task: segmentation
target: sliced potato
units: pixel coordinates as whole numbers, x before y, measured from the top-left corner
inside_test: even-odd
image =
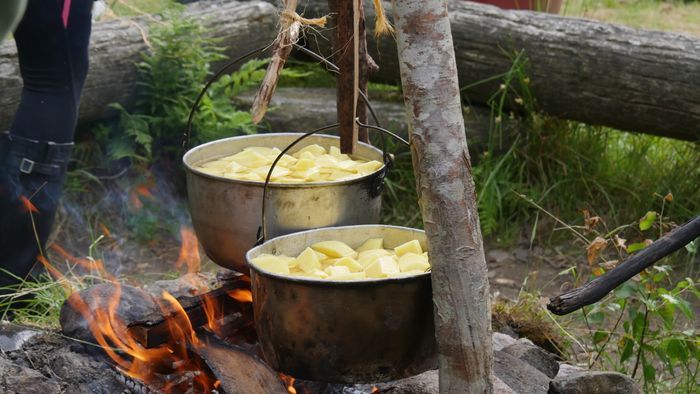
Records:
[[[430,266],[426,255],[409,252],[402,255],[399,259],[399,267],[402,272],[415,271],[420,271],[425,272]]]
[[[411,253],[420,254],[424,253],[418,240],[413,240],[408,242],[407,242],[394,248],[395,253],[399,257],[406,253]]]
[[[357,260],[356,260],[351,257],[347,256],[335,260],[331,263],[335,266],[344,266],[348,268],[352,272],[359,272],[364,270],[364,266],[360,264]]]
[[[338,258],[348,256],[352,256],[356,255],[355,251],[346,244],[340,241],[324,241],[313,244],[311,247],[315,250],[324,254],[330,257]]]
[[[384,278],[400,273],[400,269],[393,256],[385,256],[377,259],[367,267],[366,266],[365,273],[368,278]]]
[[[252,259],[252,261],[255,265],[261,269],[272,272],[276,274],[287,275],[290,273],[287,256],[279,256],[268,254],[262,254],[256,258]]]
[[[307,247],[296,259],[298,268],[307,273],[312,274],[321,268],[321,264],[318,256],[313,249]]]
[[[360,247],[355,250],[358,254],[368,250],[377,249],[383,249],[383,239],[381,238],[370,238],[365,241]]]

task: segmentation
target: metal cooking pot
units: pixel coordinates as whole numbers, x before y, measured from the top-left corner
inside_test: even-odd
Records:
[[[217,264],[247,274],[245,254],[257,241],[256,233],[261,224],[261,216],[264,182],[229,179],[204,173],[194,168],[195,164],[224,156],[235,154],[247,147],[276,147],[283,149],[304,133],[276,133],[241,136],[218,140],[198,146],[188,151],[183,157],[186,173],[189,204],[194,229],[207,255]],[[266,233],[269,238],[302,230],[341,225],[378,223],[380,218],[381,200],[386,167],[382,167],[374,173],[354,179],[341,181],[293,184],[269,183],[267,195]],[[306,138],[303,144],[289,152],[298,150],[307,145],[318,144],[328,149],[332,146],[339,146],[339,137],[315,134]],[[368,144],[358,143],[355,157],[384,162],[382,151]]]
[[[341,383],[379,382],[408,377],[437,367],[435,347],[432,298],[430,273],[411,277],[348,281],[334,281],[282,276],[261,270],[250,262],[262,253],[296,256],[309,245],[323,240],[342,240],[352,247],[357,247],[368,238],[383,238],[387,249],[417,238],[425,249],[426,239],[423,231],[409,228],[383,225],[360,225],[311,230],[279,237],[268,241],[250,250],[246,256],[251,272],[255,325],[265,359],[277,371],[302,379]]]

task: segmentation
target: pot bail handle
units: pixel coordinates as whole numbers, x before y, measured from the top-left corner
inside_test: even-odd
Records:
[[[261,53],[268,49],[271,46],[267,45],[252,50],[242,55],[223,66],[208,80],[191,106],[185,131],[183,132],[181,146],[184,154],[188,150],[189,146],[190,137],[192,133],[192,127],[194,116],[198,109],[200,103],[204,96],[211,86],[217,80],[234,66],[250,57]]]
[[[281,151],[272,163],[266,177],[263,188],[261,216],[261,225],[258,229],[256,236],[257,240],[254,247],[264,243],[267,238],[266,213],[267,203],[267,196],[272,174],[276,165],[284,155],[300,142],[310,136],[323,131],[337,128],[341,125],[337,123],[330,125],[324,126],[303,134],[288,145]],[[410,146],[409,142],[396,134],[386,129],[376,126],[363,124],[356,118],[358,126],[371,130],[381,132],[382,154],[384,165],[383,172],[378,185],[375,187],[380,195],[383,185],[383,180],[393,164],[394,156],[387,151],[385,136],[388,135],[405,145]]]

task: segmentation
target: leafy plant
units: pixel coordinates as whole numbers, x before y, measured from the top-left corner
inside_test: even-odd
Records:
[[[695,278],[679,276],[666,259],[618,287],[603,300],[589,308],[584,308],[579,316],[582,321],[576,320],[576,316],[560,319],[564,325],[589,337],[588,360],[589,368],[616,370],[641,380],[646,392],[670,391],[687,393],[700,391],[699,373],[700,369],[700,333],[697,329],[695,312],[690,300],[700,301],[700,287]],[[661,212],[650,211],[634,222],[609,229],[604,220],[585,211],[583,226],[567,226],[579,238],[586,242],[586,252],[590,271],[593,277],[600,276],[626,258],[649,245],[652,239],[671,229],[672,225],[664,215],[667,204],[674,200],[671,194],[657,196],[661,201]],[[573,273],[575,281],[582,280],[581,271],[573,267],[566,272]],[[687,250],[690,264],[694,260],[696,251],[692,243]],[[627,239],[640,240],[628,244]]]
[[[119,114],[118,121],[111,127],[99,130],[96,138],[107,146],[107,152],[112,160],[127,158],[140,162],[149,162],[153,157],[171,154],[178,152],[190,110],[204,83],[211,73],[211,64],[225,59],[221,48],[216,46],[217,40],[207,36],[207,29],[196,21],[184,19],[173,13],[167,13],[168,23],[153,26],[150,41],[153,49],[143,56],[143,60],[137,64],[139,78],[136,102],[133,109],[127,110],[119,104],[112,104]],[[228,136],[255,131],[249,113],[237,110],[230,100],[243,89],[257,85],[264,75],[265,60],[253,60],[231,75],[225,75],[213,84],[201,102],[193,123],[194,132],[191,138],[194,144]]]

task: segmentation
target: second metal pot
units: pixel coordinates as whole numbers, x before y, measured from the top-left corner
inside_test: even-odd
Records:
[[[436,367],[432,296],[430,273],[411,277],[348,281],[332,281],[282,276],[263,271],[251,264],[251,274],[256,332],[266,360],[274,369],[293,377],[310,380],[341,383],[371,383],[393,380],[414,375]],[[417,238],[425,248],[426,237],[423,231],[409,228],[381,225],[364,225],[317,229],[278,237],[252,249],[247,254],[248,262],[263,253],[295,256],[311,244],[327,240],[340,240],[355,248],[369,238],[383,238],[387,249]]]

